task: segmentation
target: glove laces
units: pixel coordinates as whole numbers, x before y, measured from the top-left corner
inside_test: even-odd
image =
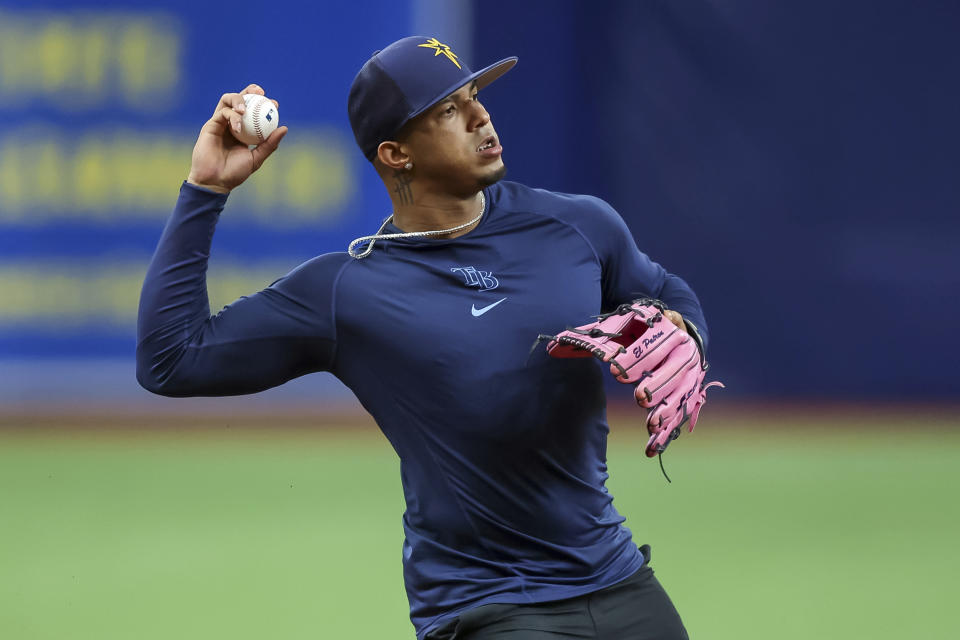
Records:
[[[661,472],[669,484],[673,482],[670,479],[665,470],[662,459],[662,452],[658,452],[658,458]]]
[[[485,197],[483,191],[480,191],[480,213],[473,219],[465,223],[449,229],[385,234],[380,234],[383,230],[393,219],[393,214],[387,217],[375,234],[358,238],[352,241],[348,247],[348,254],[355,259],[361,259],[369,256],[373,249],[375,242],[380,239],[393,239],[413,237],[425,237],[449,234],[469,227],[479,221],[485,213]],[[361,253],[356,247],[365,241],[369,241],[365,249]]]

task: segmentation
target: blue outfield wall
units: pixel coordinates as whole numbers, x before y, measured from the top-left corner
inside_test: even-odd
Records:
[[[694,285],[706,308],[712,331],[711,359],[731,398],[956,400],[960,385],[949,366],[960,300],[958,149],[960,6],[945,2],[735,2],[454,2],[270,3],[268,20],[251,29],[246,10],[262,12],[261,4],[238,3],[230,10],[178,0],[161,3],[0,2],[0,113],[10,125],[0,132],[0,383],[0,401],[28,403],[62,394],[106,402],[141,397],[132,378],[133,330],[141,276],[188,167],[193,140],[221,94],[258,81],[281,103],[280,116],[292,128],[279,153],[231,198],[216,237],[209,277],[213,309],[262,287],[303,260],[373,231],[390,207],[382,186],[354,146],[344,103],[355,70],[376,48],[418,29],[448,40],[474,68],[508,55],[519,55],[520,65],[481,94],[502,139],[510,179],[557,190],[595,194],[609,200],[626,218],[643,250]],[[295,385],[291,394],[342,398],[343,390],[328,383]]]
[[[859,398],[957,400],[960,384],[953,368],[960,303],[960,159],[960,84],[955,80],[960,61],[960,5],[951,2],[878,0],[778,2],[510,2],[491,0],[476,4],[475,23],[487,25],[487,37],[474,37],[482,61],[513,53],[521,58],[516,70],[483,93],[505,145],[510,178],[551,189],[593,193],[610,201],[628,221],[642,250],[691,282],[705,305],[713,339],[710,353],[716,375],[729,383],[728,397]]]

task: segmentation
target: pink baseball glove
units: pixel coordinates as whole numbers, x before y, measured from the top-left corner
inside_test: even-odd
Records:
[[[652,457],[662,453],[670,442],[680,435],[682,425],[689,420],[689,431],[693,431],[709,387],[725,385],[719,382],[703,383],[708,366],[695,339],[664,317],[665,306],[659,300],[641,299],[620,306],[612,312],[598,316],[595,322],[567,330],[555,336],[540,336],[549,340],[547,351],[552,357],[565,358],[593,356],[610,365],[611,373],[622,383],[635,385],[635,397],[638,404],[649,410],[646,423],[650,437],[646,447],[646,456]]]

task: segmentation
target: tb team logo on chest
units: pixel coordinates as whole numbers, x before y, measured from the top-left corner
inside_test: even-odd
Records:
[[[454,267],[450,269],[453,272],[458,272],[465,278],[465,286],[472,287],[477,287],[482,291],[487,291],[495,289],[499,286],[499,281],[493,276],[491,271],[485,271],[477,269],[472,266],[466,266],[464,267]]]

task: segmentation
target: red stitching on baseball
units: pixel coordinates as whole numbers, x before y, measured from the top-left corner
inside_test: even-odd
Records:
[[[265,100],[262,98],[256,101],[253,111],[253,122],[254,130],[259,140],[263,142],[264,138],[260,123],[260,109]]]

